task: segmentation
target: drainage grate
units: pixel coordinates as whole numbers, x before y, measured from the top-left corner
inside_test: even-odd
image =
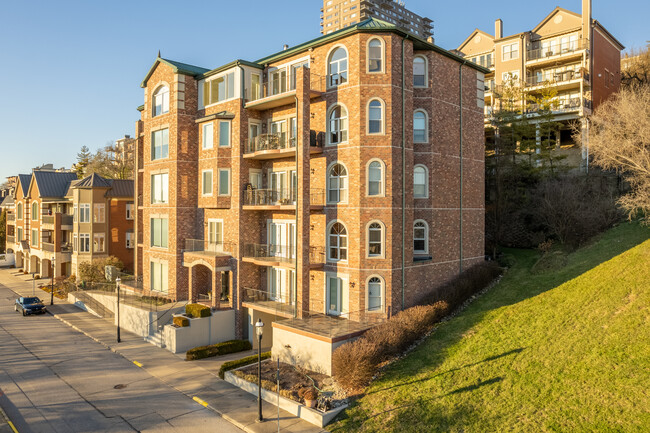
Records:
[[[125,384],[118,384],[114,386],[114,389],[123,389],[127,387],[127,385]]]

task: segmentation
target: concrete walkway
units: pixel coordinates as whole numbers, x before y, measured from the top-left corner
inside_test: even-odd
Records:
[[[263,401],[263,413],[268,421],[256,423],[258,406],[256,397],[220,379],[216,374],[224,361],[240,358],[255,352],[248,352],[197,361],[185,361],[183,356],[175,355],[165,349],[156,347],[146,342],[140,337],[123,330],[121,332],[121,343],[116,343],[116,328],[112,322],[99,318],[55,297],[53,306],[49,305],[50,295],[36,287],[36,296],[44,300],[50,314],[114,352],[131,361],[151,375],[217,413],[240,429],[253,433],[278,432],[277,406]],[[0,269],[0,282],[21,296],[32,296],[32,281],[30,276],[20,274],[14,269]],[[286,411],[280,410],[280,432],[295,433],[317,433],[326,431],[302,420]]]

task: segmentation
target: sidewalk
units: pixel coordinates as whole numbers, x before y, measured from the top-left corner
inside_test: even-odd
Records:
[[[121,343],[116,343],[116,328],[113,323],[95,316],[55,297],[53,306],[50,306],[50,295],[36,287],[35,294],[42,299],[52,315],[68,325],[142,368],[151,375],[219,414],[225,419],[241,429],[251,433],[277,432],[277,406],[263,401],[263,414],[269,420],[262,423],[256,423],[258,406],[256,397],[220,379],[217,375],[220,365],[230,359],[237,359],[248,354],[234,354],[225,359],[216,358],[188,362],[182,357],[148,343],[140,337],[123,330],[121,332]],[[22,296],[32,296],[32,281],[30,276],[20,274],[14,269],[1,269],[0,274],[0,283]],[[293,433],[316,433],[327,431],[306,422],[286,411],[280,410],[280,432]]]

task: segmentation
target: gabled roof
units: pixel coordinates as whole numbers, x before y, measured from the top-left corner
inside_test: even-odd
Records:
[[[106,193],[106,197],[125,198],[134,198],[134,180],[113,179],[109,179],[108,181],[112,187]]]
[[[146,84],[149,79],[158,65],[159,63],[163,63],[171,67],[174,73],[182,74],[186,75],[197,76],[209,72],[209,69],[204,68],[184,63],[162,58],[161,57],[157,57],[154,63],[145,77],[141,84],[142,88],[146,87]]]
[[[74,188],[110,188],[111,186],[109,182],[101,176],[93,172],[92,174],[80,180],[74,184]]]
[[[0,207],[4,208],[7,207],[13,207],[13,206],[15,202],[13,196],[10,194],[6,196],[0,205]]]
[[[40,171],[37,170],[33,172],[33,178],[39,190],[39,196],[43,198],[55,198],[64,197],[71,181],[78,179],[76,173],[62,172]]]
[[[203,74],[200,78],[205,78],[219,73],[225,70],[230,69],[234,67],[242,65],[251,67],[259,69],[264,69],[263,65],[257,63],[239,59],[236,60],[224,65],[209,71]]]
[[[27,196],[29,192],[29,188],[31,181],[32,175],[30,174],[19,174],[18,176],[21,187],[23,192],[23,196]]]
[[[545,24],[557,13],[561,11],[567,13],[576,17],[580,18],[583,16],[582,15],[557,6],[557,7],[546,16],[531,32],[535,33]]]
[[[483,35],[487,37],[492,40],[496,39],[495,38],[494,36],[487,33],[477,28],[476,28],[461,44],[457,49],[457,51],[462,51],[462,48],[478,34]]]

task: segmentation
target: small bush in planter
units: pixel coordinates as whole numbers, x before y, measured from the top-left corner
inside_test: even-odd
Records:
[[[211,311],[210,307],[204,305],[198,304],[187,304],[185,307],[185,311],[188,316],[196,318],[202,318],[211,316]]]
[[[314,388],[310,388],[306,388],[308,389],[303,393],[303,398],[306,406],[312,408],[316,406],[316,403],[319,395],[318,391]]]
[[[39,280],[41,278],[40,275],[36,274],[34,277],[35,280]]]
[[[179,327],[188,327],[189,325],[189,320],[187,317],[179,316],[174,316],[173,319],[173,324]]]

